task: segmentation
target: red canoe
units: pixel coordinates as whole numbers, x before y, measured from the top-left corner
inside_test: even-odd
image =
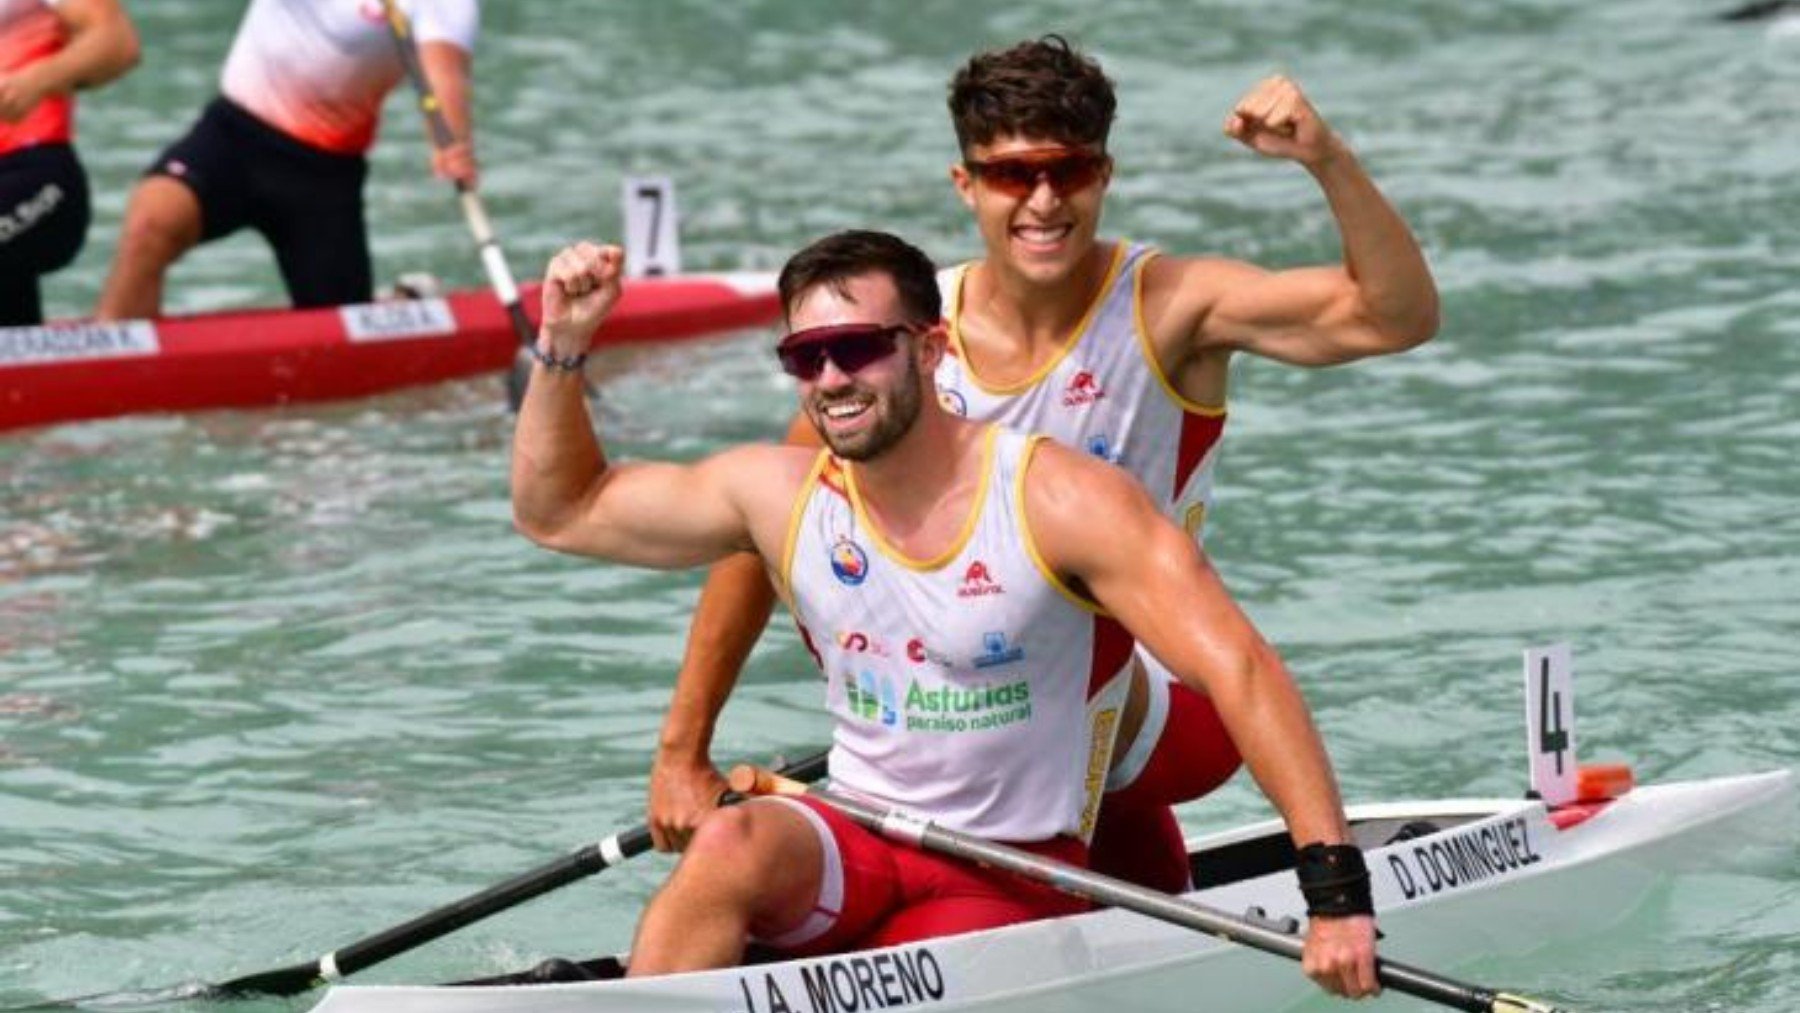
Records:
[[[510,368],[517,343],[503,308],[489,292],[470,290],[432,299],[405,300],[310,310],[254,310],[110,323],[59,322],[40,327],[0,328],[0,431],[135,413],[257,407],[354,398]],[[681,275],[630,281],[596,342],[602,345],[683,339],[772,323],[780,313],[772,274]],[[536,315],[537,285],[523,286],[522,303]]]

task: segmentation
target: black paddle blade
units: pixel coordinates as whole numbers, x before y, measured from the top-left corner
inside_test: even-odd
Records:
[[[332,956],[340,975],[352,974],[498,912],[609,868],[616,861],[607,857],[608,850],[625,859],[653,850],[650,828],[642,825],[614,835],[609,848],[605,843],[587,845],[555,861],[336,950]],[[243,999],[258,996],[294,996],[326,984],[319,971],[321,960],[243,976],[218,984],[190,983],[153,990],[97,994],[0,1009],[0,1013],[26,1013],[45,1010],[88,1009],[122,1013],[178,1002]],[[826,774],[829,751],[822,751],[782,766],[779,773],[808,783]]]
[[[1800,4],[1790,0],[1755,0],[1716,16],[1719,20],[1730,22],[1742,22],[1766,20],[1788,13],[1800,13]]]
[[[208,987],[204,997],[210,999],[235,999],[259,996],[290,996],[305,993],[325,983],[316,961],[248,975]]]
[[[5,1008],[0,1013],[27,1013],[31,1011],[70,1010],[91,1010],[103,1013],[133,1013],[182,1002],[239,1000],[267,996],[293,996],[312,990],[323,983],[316,963],[308,963],[252,974],[221,983],[190,982],[155,989],[101,993]]]

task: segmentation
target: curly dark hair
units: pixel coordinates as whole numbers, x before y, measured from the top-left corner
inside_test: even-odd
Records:
[[[961,151],[966,158],[973,146],[986,144],[1005,134],[1042,137],[1073,145],[1105,147],[1117,107],[1113,84],[1095,60],[1071,46],[1062,35],[1051,34],[1004,49],[976,53],[954,76],[949,84],[948,106]]]

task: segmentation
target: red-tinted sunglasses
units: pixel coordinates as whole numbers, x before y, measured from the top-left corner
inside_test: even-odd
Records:
[[[1110,164],[1106,154],[1089,151],[1058,149],[1050,152],[1029,152],[981,161],[966,160],[964,164],[970,173],[998,192],[1014,198],[1026,198],[1035,190],[1040,180],[1047,182],[1058,198],[1085,189],[1100,181]]]
[[[827,358],[846,374],[852,374],[892,354],[901,335],[914,332],[917,328],[908,324],[881,324],[869,323],[818,327],[790,333],[777,346],[776,353],[783,370],[801,381],[813,381],[822,373]]]

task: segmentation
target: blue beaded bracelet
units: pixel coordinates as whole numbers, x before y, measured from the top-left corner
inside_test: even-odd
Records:
[[[587,352],[564,358],[560,358],[550,353],[544,351],[535,343],[529,346],[530,356],[551,371],[562,372],[579,372],[588,358]]]

